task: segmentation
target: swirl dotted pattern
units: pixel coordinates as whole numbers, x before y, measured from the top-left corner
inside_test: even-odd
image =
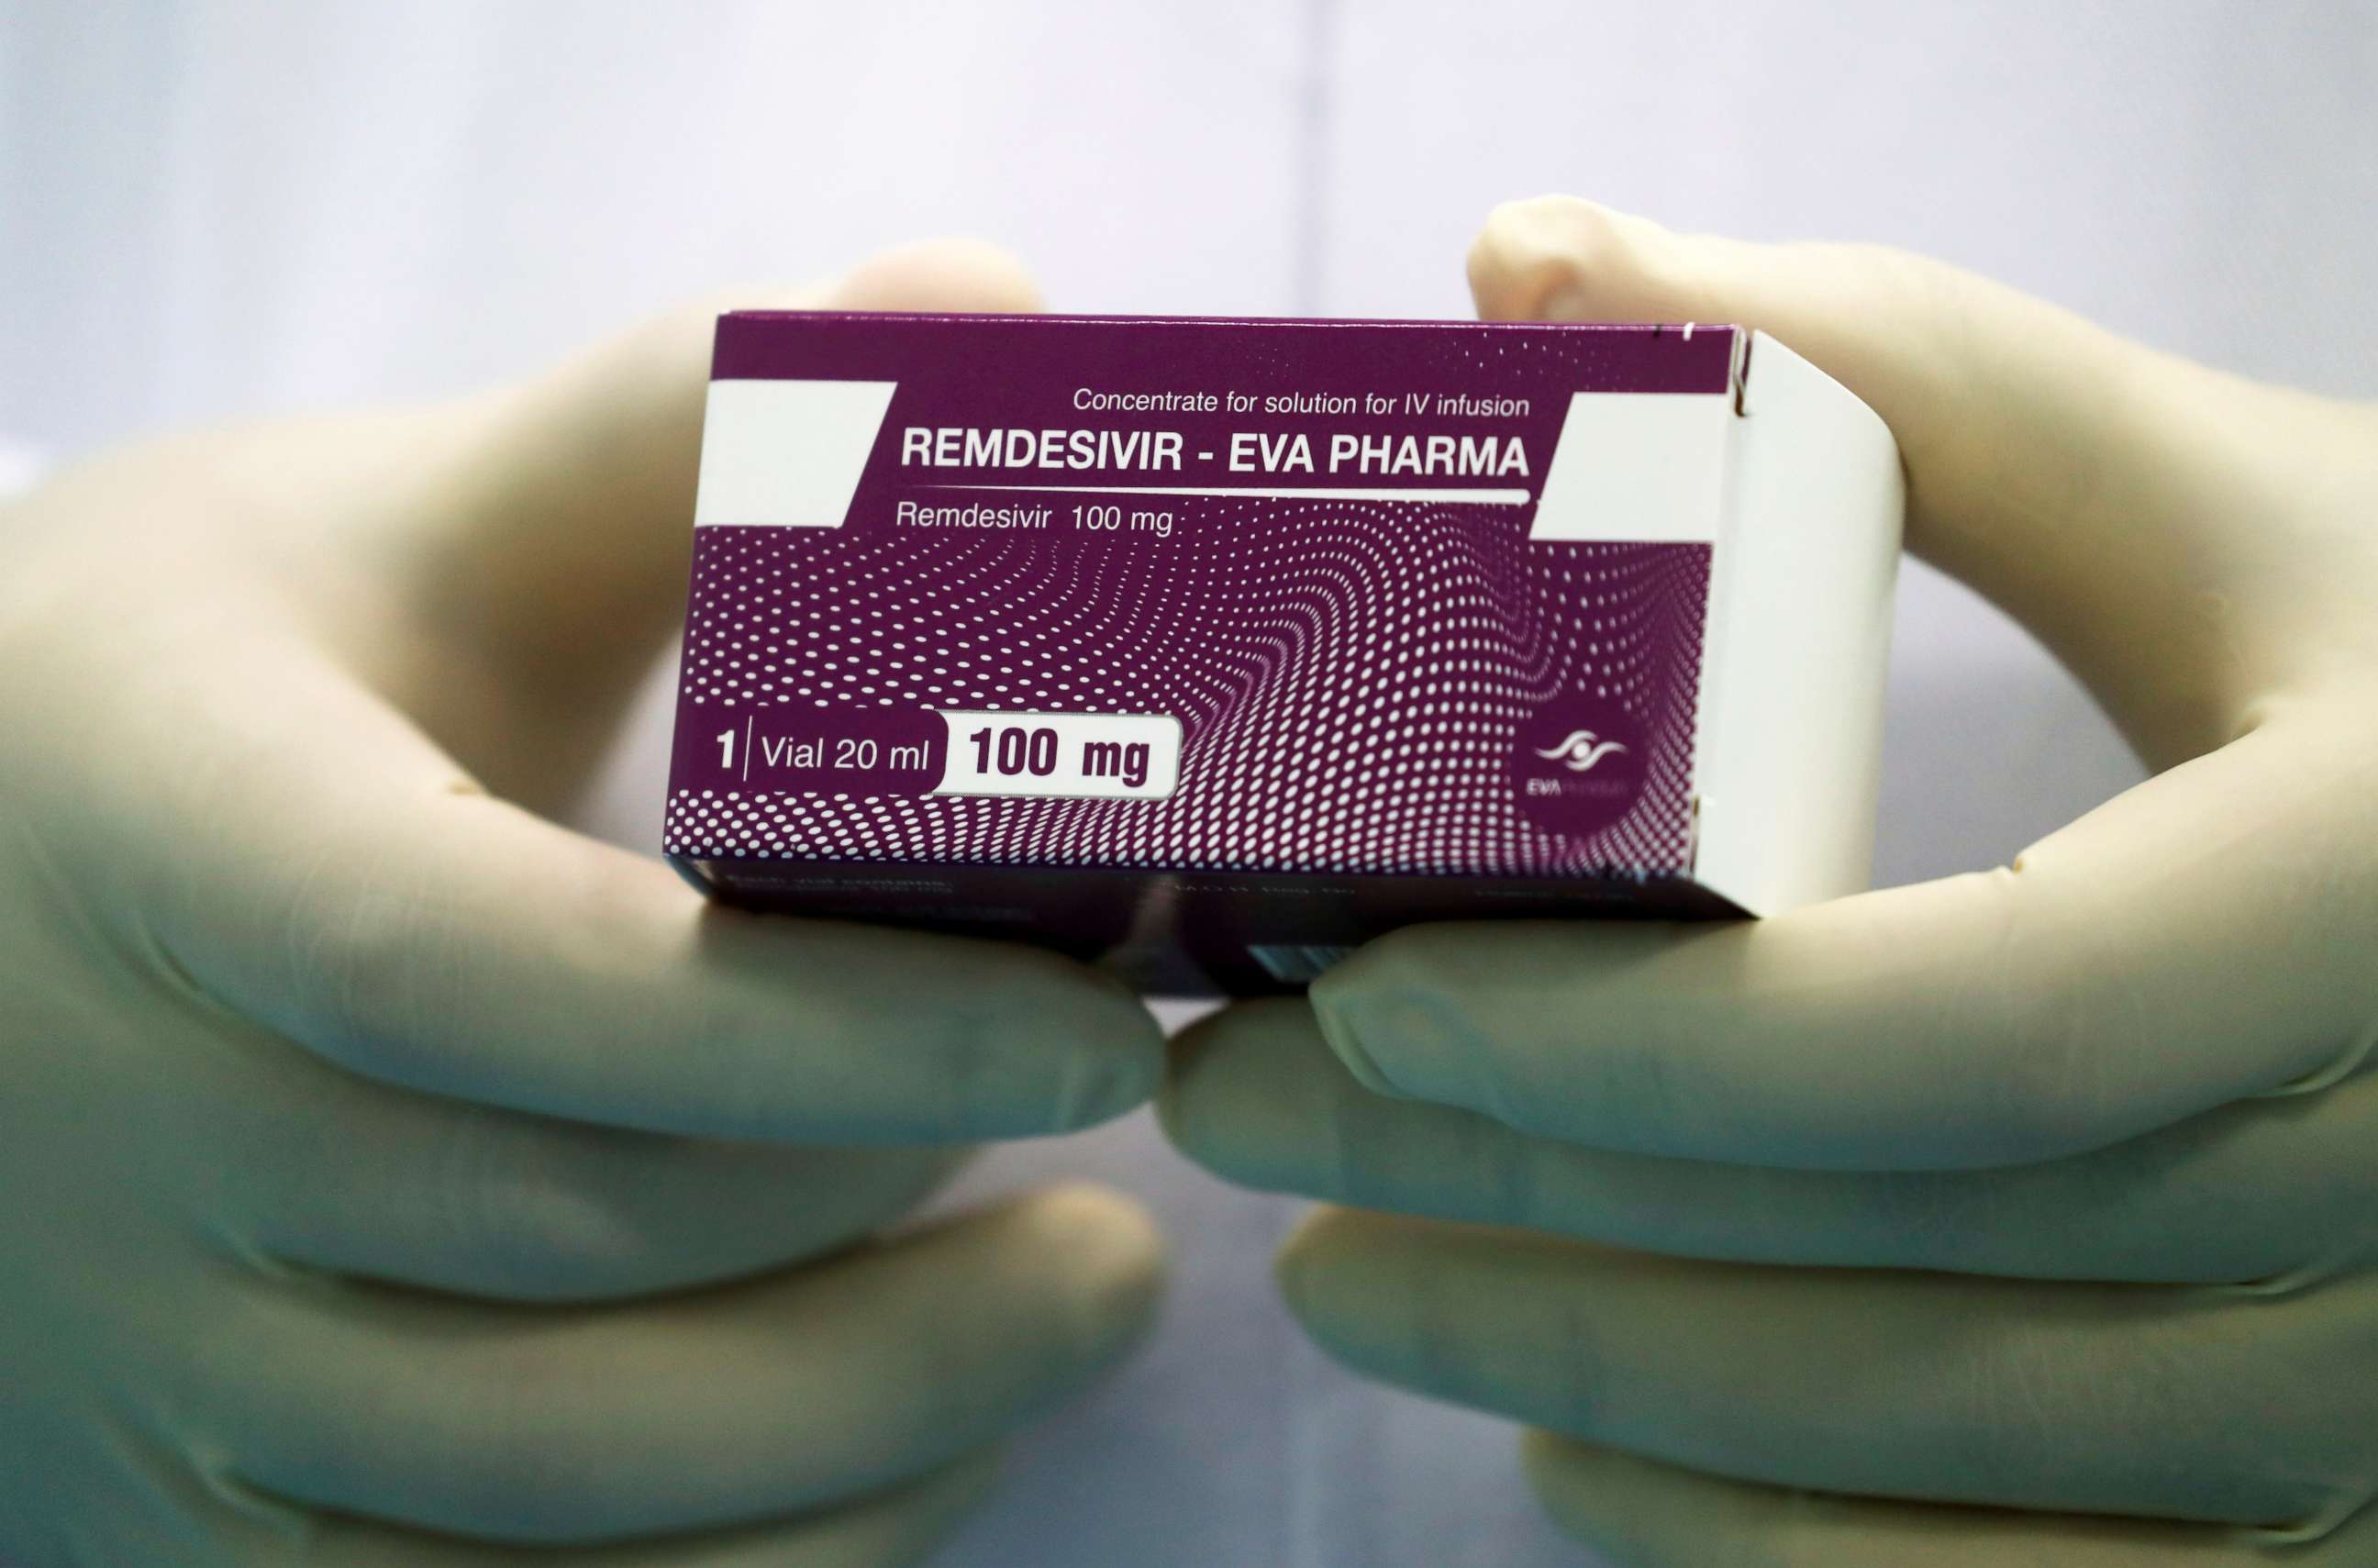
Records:
[[[726,790],[672,791],[664,833],[667,852],[701,859],[1091,865],[1183,870],[1647,877],[1689,868],[1691,748],[1711,553],[1705,545],[1527,542],[1524,512],[1399,501],[1180,500],[1170,539],[1045,531],[709,527],[699,530],[679,695],[697,711],[736,715],[761,704],[1175,715],[1183,727],[1181,786],[1167,802],[1002,799]],[[1642,797],[1612,826],[1574,841],[1532,825],[1519,812],[1507,769],[1519,726],[1538,705],[1570,693],[1614,701],[1642,723],[1650,752]]]

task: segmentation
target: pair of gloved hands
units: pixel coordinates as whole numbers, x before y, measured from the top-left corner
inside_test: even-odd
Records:
[[[1298,1001],[1230,1009],[1165,1048],[1138,1002],[1097,973],[1021,949],[708,909],[659,865],[552,826],[677,613],[711,312],[688,313],[532,383],[443,406],[186,437],[81,465],[0,517],[0,1558],[52,1564],[883,1564],[919,1555],[984,1485],[990,1445],[1111,1363],[1148,1316],[1160,1245],[1125,1200],[1064,1188],[927,1229],[882,1234],[976,1141],[1083,1127],[1156,1095],[1181,1147],[1230,1177],[1389,1212],[1323,1210],[1280,1261],[1288,1298],[1323,1345],[1364,1371],[1542,1426],[1528,1459],[1555,1515],[1622,1563],[1958,1568],[2372,1561],[2378,1522],[2352,1518],[2378,1483],[2378,1078],[2359,1069],[2378,1029],[2378,413],[2240,382],[2144,351],[1985,283],[1892,252],[1688,240],[1572,200],[1498,212],[1471,259],[1490,317],[1735,320],[1766,327],[1851,386],[1892,423],[1908,464],[1912,545],[2019,615],[2081,674],[2160,773],[2000,870],[1732,926],[1511,925],[1411,930],[1366,949]],[[811,298],[848,308],[1030,309],[1031,286],[997,254],[950,245],[894,253]]]

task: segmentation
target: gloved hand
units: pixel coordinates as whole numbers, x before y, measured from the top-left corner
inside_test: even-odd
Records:
[[[440,406],[194,436],[96,460],[0,515],[0,1555],[21,1568],[308,1564],[309,1568],[892,1563],[920,1554],[984,1482],[986,1447],[1111,1363],[1147,1315],[1159,1249],[1138,1210],[1093,1189],[1056,1190],[924,1230],[870,1239],[946,1176],[965,1141],[1079,1128],[1144,1101],[1162,1071],[1159,1036],[1135,996],[1087,970],[1018,948],[710,909],[657,861],[597,845],[541,819],[580,779],[681,607],[711,313],[665,322],[537,381]],[[845,308],[1029,309],[1033,293],[1010,262],[979,247],[942,245],[878,259],[823,297]]]
[[[1940,265],[1877,249],[1688,239],[1572,199],[1544,199],[1498,211],[1471,255],[1472,285],[1487,317],[1732,321],[1763,326],[1861,394],[1895,429],[1908,471],[1912,546],[2022,619],[2086,681],[2157,774],[1995,871],[1850,898],[1762,923],[1691,926],[1542,923],[1416,928],[1367,947],[1298,1001],[1229,1011],[1183,1040],[1161,1108],[1183,1148],[1232,1179],[1417,1218],[1325,1209],[1290,1241],[1279,1265],[1289,1302],[1322,1345],[1363,1372],[1536,1423],[1528,1462],[1553,1513],[1622,1564],[1736,1568],[2228,1568],[2306,1542],[2288,1562],[2361,1568],[2377,1559],[2378,1417],[2378,1073],[2361,1069],[2378,1031],[2378,411],[2242,382],[2117,340],[2061,312]]]

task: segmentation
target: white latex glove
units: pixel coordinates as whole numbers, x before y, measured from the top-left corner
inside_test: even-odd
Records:
[[[681,608],[711,315],[693,311],[534,382],[447,405],[197,436],[100,459],[0,513],[0,1557],[20,1566],[458,1568],[519,1562],[643,1568],[903,1562],[925,1550],[983,1482],[985,1447],[1114,1359],[1149,1310],[1159,1247],[1138,1210],[1095,1190],[1060,1190],[894,1239],[868,1239],[944,1177],[965,1140],[1075,1128],[1143,1101],[1162,1070],[1159,1036],[1135,997],[1090,971],[1019,948],[710,909],[657,861],[594,844],[539,818],[580,780]],[[847,308],[1029,309],[1033,292],[1010,261],[975,246],[895,252],[818,297]],[[524,1543],[638,1543],[521,1555]]]
[[[1857,392],[1892,425],[1909,472],[1912,546],[2019,616],[2081,675],[2158,773],[1996,871],[1856,897],[1754,924],[1517,923],[1415,928],[1372,945],[1294,1002],[1227,1012],[1184,1041],[1164,1109],[1180,1143],[1235,1180],[1423,1218],[1326,1210],[1289,1243],[1280,1267],[1290,1303],[1325,1346],[1364,1372],[1550,1428],[1528,1452],[1553,1512],[1622,1564],[1738,1568],[2230,1568],[2305,1542],[2288,1561],[2345,1568],[2378,1562],[2378,1514],[2348,1522],[2378,1488],[2378,1073],[2360,1070],[2378,1029],[2378,412],[2244,382],[2123,343],[2068,315],[1935,263],[1877,249],[1688,239],[1572,199],[1541,199],[1498,211],[1471,259],[1486,317],[1736,321],[1766,328]]]

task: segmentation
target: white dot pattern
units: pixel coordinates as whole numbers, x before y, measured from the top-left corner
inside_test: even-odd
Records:
[[[1166,541],[1073,533],[709,527],[699,530],[680,694],[680,723],[710,724],[759,705],[873,706],[1176,715],[1184,728],[1181,786],[1167,802],[1002,799],[673,788],[664,834],[667,852],[702,859],[1093,865],[1170,869],[1643,877],[1688,870],[1690,754],[1709,571],[1708,546],[1527,542],[1522,511],[1398,502],[1185,501]],[[1618,703],[1642,724],[1650,752],[1642,797],[1617,824],[1574,841],[1529,823],[1517,807],[1509,769],[1518,730],[1537,705],[1575,693]]]

